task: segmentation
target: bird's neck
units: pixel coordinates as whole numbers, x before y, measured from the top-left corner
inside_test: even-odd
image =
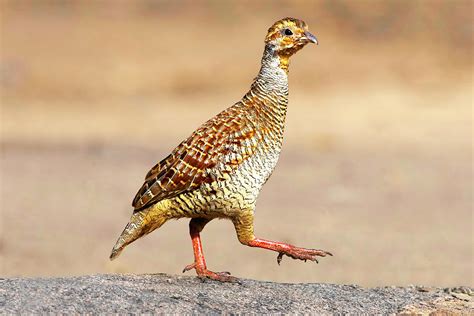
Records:
[[[282,137],[288,102],[288,59],[282,59],[270,46],[266,46],[263,57],[262,56],[261,68],[251,87],[250,91],[244,96],[243,100],[244,104],[250,105],[256,108],[259,115],[280,137]]]

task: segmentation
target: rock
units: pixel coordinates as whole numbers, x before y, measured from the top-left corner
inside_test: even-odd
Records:
[[[368,289],[353,285],[313,284],[290,284],[245,280],[238,283],[223,283],[186,276],[173,276],[161,274],[150,275],[99,275],[58,278],[0,278],[0,314],[21,313],[169,313],[190,313],[209,314],[232,313],[332,313],[364,313],[377,314],[434,312],[432,311],[474,313],[472,302],[465,302],[467,295],[459,299],[442,288],[400,287],[385,287]],[[446,300],[450,303],[442,305]]]

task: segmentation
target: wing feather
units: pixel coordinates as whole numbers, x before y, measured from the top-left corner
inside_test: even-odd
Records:
[[[251,155],[261,137],[259,137],[256,127],[244,112],[229,108],[204,124],[188,138],[182,142],[165,158],[158,163],[147,173],[144,183],[136,195],[132,203],[136,212],[144,209],[164,199],[170,199],[182,193],[196,190],[204,184],[216,181],[213,169],[229,165],[233,169]],[[238,160],[232,158],[238,157],[236,150],[240,146],[247,146]]]

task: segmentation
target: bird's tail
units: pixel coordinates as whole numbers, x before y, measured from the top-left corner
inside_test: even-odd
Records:
[[[117,256],[118,257],[125,247],[137,239],[145,235],[158,228],[165,223],[167,219],[161,214],[156,215],[152,214],[154,212],[146,212],[149,214],[145,214],[145,213],[141,211],[133,214],[129,222],[124,229],[113,248],[110,256],[110,260],[114,260]]]
[[[114,260],[115,258],[119,256],[123,249],[129,244],[135,240],[139,238],[136,233],[137,229],[133,223],[129,222],[126,226],[118,239],[115,244],[113,248],[110,256],[110,260]]]

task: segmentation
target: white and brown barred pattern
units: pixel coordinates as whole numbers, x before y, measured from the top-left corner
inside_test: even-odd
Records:
[[[262,62],[262,67],[250,90],[241,101],[220,113],[197,129],[191,136],[176,147],[171,154],[156,165],[149,171],[142,186],[135,197],[132,204],[136,212],[144,209],[164,199],[172,199],[181,195],[192,196],[191,192],[198,191],[199,195],[206,194],[203,190],[208,189],[210,193],[223,189],[216,183],[229,181],[229,178],[238,178],[242,176],[259,177],[246,185],[252,186],[252,200],[256,200],[256,195],[273,170],[281,147],[288,97],[288,89],[287,74],[279,68],[273,65],[279,62],[271,50],[271,47],[267,47]],[[184,206],[196,207],[184,201]],[[249,160],[250,165],[242,165]]]

